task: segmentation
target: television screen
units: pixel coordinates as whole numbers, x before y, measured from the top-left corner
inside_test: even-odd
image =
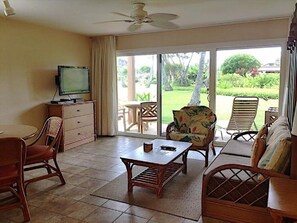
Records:
[[[59,87],[59,95],[81,94],[82,94],[91,92],[90,91],[90,81],[89,72],[88,68],[84,67],[64,66],[58,66]]]

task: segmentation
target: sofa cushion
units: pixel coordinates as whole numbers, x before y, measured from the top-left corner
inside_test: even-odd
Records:
[[[241,141],[232,139],[230,139],[227,143],[222,149],[220,153],[225,154],[234,155],[238,156],[251,157],[251,152],[252,142]]]
[[[190,122],[190,118],[188,114],[183,110],[173,110],[173,116],[175,125],[178,131],[182,133],[187,133],[188,131],[188,127]]]
[[[205,170],[204,175],[208,174],[213,169],[222,165],[229,164],[238,164],[245,165],[249,166],[250,164],[250,158],[246,157],[236,156],[225,154],[220,154],[220,155],[215,158],[215,159],[207,169]],[[230,176],[234,175],[233,174],[230,170]],[[228,177],[227,175],[226,177]]]
[[[193,146],[205,146],[206,140],[206,135],[195,134],[187,133],[171,132],[169,135],[169,139],[177,141],[190,142],[191,142]]]

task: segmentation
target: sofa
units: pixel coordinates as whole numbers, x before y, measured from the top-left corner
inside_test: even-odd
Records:
[[[222,149],[218,155],[205,171],[203,176],[202,199],[202,216],[206,216],[226,221],[242,223],[270,223],[274,222],[267,208],[267,204],[269,181],[270,177],[279,177],[288,178],[289,170],[291,142],[291,138],[288,121],[285,116],[281,116],[269,127],[265,124],[258,132],[254,131],[243,132],[230,139]]]
[[[173,115],[174,121],[167,126],[166,133],[166,139],[171,140],[188,142],[192,143],[190,150],[199,152],[201,154],[205,157],[205,167],[209,166],[208,165],[209,155],[209,150],[212,149],[214,155],[216,155],[213,143],[215,126],[217,120],[216,116],[211,109],[205,106],[186,106],[178,110],[173,110]]]

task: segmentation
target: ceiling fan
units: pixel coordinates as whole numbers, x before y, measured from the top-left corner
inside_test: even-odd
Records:
[[[144,10],[145,3],[138,3],[134,3],[133,5],[133,9],[130,14],[130,16],[122,13],[117,12],[113,12],[113,14],[119,15],[125,17],[126,17],[126,19],[107,21],[94,23],[96,24],[100,23],[113,22],[123,22],[130,23],[132,24],[128,27],[128,31],[133,32],[139,30],[142,26],[144,24],[149,24],[155,27],[167,29],[171,29],[178,28],[178,27],[179,26],[174,23],[170,22],[170,20],[178,19],[178,15],[165,13],[160,13],[148,14],[148,12]]]

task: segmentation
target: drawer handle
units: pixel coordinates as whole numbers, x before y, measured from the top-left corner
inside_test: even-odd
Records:
[[[81,135],[81,133],[78,133],[78,135]]]
[[[78,110],[77,108],[77,112],[80,112],[79,108]]]
[[[79,124],[82,122],[78,121],[76,122]]]

